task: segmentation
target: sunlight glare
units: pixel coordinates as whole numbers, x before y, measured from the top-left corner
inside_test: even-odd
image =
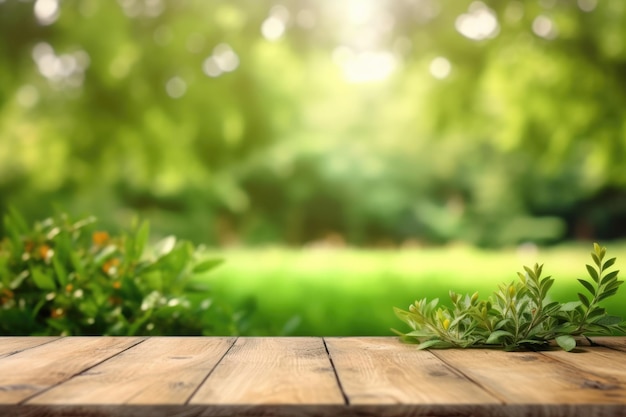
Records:
[[[279,39],[284,35],[290,16],[289,12],[283,5],[276,5],[271,8],[269,15],[262,24],[261,28],[261,32],[264,38],[270,41],[275,41]]]
[[[166,84],[165,88],[168,95],[172,98],[176,99],[182,97],[185,93],[187,89],[187,85],[185,81],[181,78],[176,76],[169,79]]]
[[[345,46],[341,46],[334,49],[332,56],[335,63],[341,67],[347,81],[351,83],[359,83],[380,81],[386,79],[393,73],[396,68],[396,60],[392,53],[385,51],[379,51],[375,52],[371,51],[359,52],[358,53]]]
[[[367,24],[376,13],[375,6],[375,2],[368,0],[351,0],[348,5],[348,9],[347,12],[349,21],[353,24],[358,25]]]
[[[278,18],[274,16],[269,16],[263,23],[261,29],[262,34],[264,38],[270,41],[275,41],[282,37],[284,33],[286,28],[284,22]]]
[[[84,51],[80,50],[70,54],[65,54],[57,55],[51,45],[45,42],[40,42],[33,47],[32,53],[32,57],[41,75],[58,85],[64,86],[77,87],[81,86],[84,79],[84,72],[90,63],[89,55]]]
[[[551,19],[544,15],[540,15],[534,19],[532,26],[532,30],[536,35],[549,40],[555,39],[557,35],[557,31],[555,25]]]
[[[596,9],[598,1],[599,0],[578,0],[577,3],[578,3],[578,7],[584,12],[591,12]]]
[[[37,0],[34,5],[34,13],[38,23],[44,26],[49,25],[55,22],[58,18],[60,13],[58,0]]]
[[[468,12],[457,17],[455,23],[455,27],[459,33],[468,38],[477,41],[493,38],[499,33],[499,25],[495,13],[482,2],[476,1],[469,5]]]
[[[202,66],[204,73],[210,77],[217,77],[225,73],[235,71],[238,67],[240,63],[239,57],[232,48],[231,46],[225,43],[220,43],[213,50],[213,54],[205,59]]]
[[[444,79],[448,77],[451,71],[451,64],[449,60],[444,57],[439,56],[432,60],[429,69],[432,76],[437,79]]]

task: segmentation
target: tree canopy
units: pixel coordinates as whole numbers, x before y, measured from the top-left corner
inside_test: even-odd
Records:
[[[336,1],[170,0],[0,0],[0,211],[14,205],[31,219],[45,216],[54,208],[97,215],[108,225],[124,223],[137,213],[153,221],[154,229],[213,244],[306,243],[321,240],[363,245],[463,241],[483,245],[503,245],[531,241],[547,243],[573,238],[621,238],[626,232],[615,225],[626,218],[626,5],[623,0],[527,0],[521,1],[364,0]]]

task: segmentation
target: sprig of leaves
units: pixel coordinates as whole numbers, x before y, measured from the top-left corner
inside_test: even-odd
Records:
[[[609,335],[626,331],[624,323],[620,317],[608,315],[599,303],[615,294],[623,281],[618,280],[618,270],[609,271],[617,258],[605,259],[607,249],[594,242],[592,256],[594,265],[585,265],[591,280],[577,279],[587,292],[578,293],[579,300],[565,303],[550,301],[549,292],[554,282],[550,276],[542,277],[543,265],[535,264],[533,268],[524,266],[524,272],[518,272],[518,281],[500,285],[488,300],[479,300],[478,293],[462,296],[450,290],[451,308],[439,304],[439,300],[420,299],[408,307],[408,311],[394,307],[395,314],[412,329],[408,334],[394,330],[404,342],[417,343],[419,349],[457,347],[461,348],[498,347],[506,350],[537,349],[545,348],[553,340],[566,351],[570,351],[576,347],[576,336]]]

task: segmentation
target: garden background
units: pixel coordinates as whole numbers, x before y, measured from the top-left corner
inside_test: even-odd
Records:
[[[397,321],[390,309],[426,296],[446,298],[447,291],[490,293],[499,282],[513,280],[523,264],[544,263],[564,298],[577,292],[575,277],[584,275],[592,240],[602,242],[623,263],[626,255],[626,2],[619,0],[444,1],[440,0],[288,0],[276,1],[236,0],[0,0],[0,213],[16,209],[29,224],[63,211],[75,218],[96,216],[98,229],[114,234],[129,229],[136,217],[150,222],[152,244],[172,234],[197,246],[205,253],[226,260],[221,266],[193,279],[210,284],[213,297],[231,306],[241,334],[388,334]],[[618,299],[608,306],[626,316],[625,304]]]

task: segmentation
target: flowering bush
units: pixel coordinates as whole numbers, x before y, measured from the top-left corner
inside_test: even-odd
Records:
[[[167,237],[153,245],[148,245],[149,228],[147,223],[136,223],[129,232],[116,235],[95,228],[96,218],[87,218],[74,222],[66,215],[61,215],[38,222],[30,228],[17,211],[11,210],[4,218],[6,235],[0,239],[0,335],[146,335],[151,334],[180,335],[234,334],[238,330],[231,311],[211,298],[207,289],[194,282],[193,277],[205,273],[217,266],[222,260],[205,258],[190,242],[177,240],[174,236]]]

